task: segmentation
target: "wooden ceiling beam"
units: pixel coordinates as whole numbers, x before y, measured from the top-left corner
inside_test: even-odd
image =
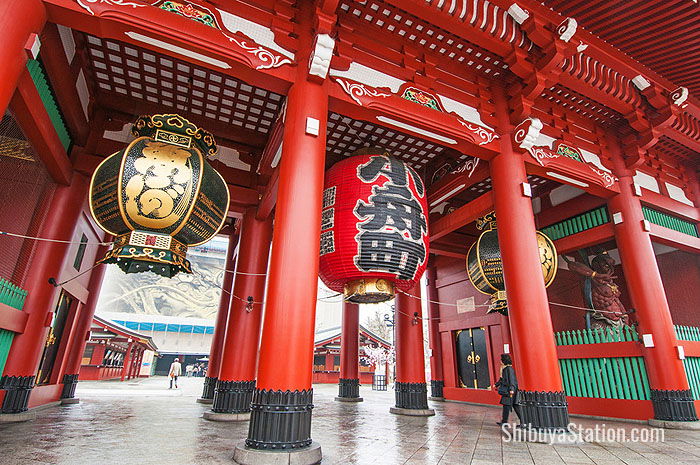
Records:
[[[140,115],[156,113],[176,113],[212,133],[217,141],[229,140],[236,149],[236,145],[252,150],[262,150],[268,138],[264,134],[242,128],[236,128],[229,124],[196,115],[186,111],[158,107],[144,100],[122,95],[100,93],[96,96],[96,103],[107,110],[115,111],[127,116],[126,121],[133,122]],[[230,145],[220,141],[220,145]]]
[[[465,205],[442,217],[432,223],[430,230],[430,239],[431,243],[464,226],[474,221],[478,218],[492,211],[494,207],[492,192],[488,191]]]

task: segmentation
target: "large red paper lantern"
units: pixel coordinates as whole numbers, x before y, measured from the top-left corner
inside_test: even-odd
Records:
[[[420,279],[426,267],[429,251],[426,192],[424,184],[416,172],[405,163],[380,149],[363,149],[354,155],[335,164],[326,174],[323,201],[320,255],[320,277],[330,289],[343,293],[348,301],[359,303],[375,303],[392,299],[396,288],[407,291]]]

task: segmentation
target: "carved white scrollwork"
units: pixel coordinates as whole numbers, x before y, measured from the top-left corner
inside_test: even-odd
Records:
[[[488,130],[482,127],[477,125],[473,125],[469,123],[459,120],[460,123],[470,132],[476,135],[477,138],[481,140],[477,145],[484,145],[490,143],[495,139],[500,137],[496,133]]]
[[[689,95],[689,90],[685,87],[680,87],[671,93],[669,97],[671,101],[674,105],[680,106],[684,104],[687,99]]]
[[[533,147],[537,140],[543,127],[543,123],[537,118],[532,117],[527,118],[516,127],[513,136],[514,142],[521,148],[531,152]]]
[[[359,97],[365,96],[376,97],[389,97],[393,94],[383,93],[371,87],[368,87],[360,83],[347,81],[340,78],[335,78],[336,82],[338,82],[343,89],[357,104],[361,106],[363,105]]]
[[[591,170],[602,178],[604,182],[604,186],[607,188],[611,187],[618,179],[618,178],[609,172],[599,169],[588,164],[588,165]]]
[[[226,36],[230,41],[236,44],[245,51],[253,55],[263,63],[256,66],[257,70],[275,68],[283,65],[293,63],[290,59],[282,55],[278,55],[267,49],[259,45],[254,43],[250,45],[245,41],[230,36]]]
[[[313,53],[310,58],[309,69],[309,74],[325,79],[328,73],[335,46],[335,40],[327,34],[318,34],[316,38],[314,46]]]
[[[541,147],[534,147],[528,150],[535,160],[542,166],[544,166],[543,159],[554,159],[559,158],[559,154],[550,150],[546,150]]]
[[[577,21],[573,18],[567,18],[557,27],[556,32],[560,40],[567,42],[572,38],[575,33],[577,29]]]
[[[449,174],[457,174],[467,172],[467,176],[469,179],[474,172],[479,163],[480,159],[475,157],[472,157]]]
[[[148,6],[144,4],[128,0],[77,0],[78,4],[92,15],[96,15],[93,11],[90,6],[96,4],[104,4],[120,6],[130,6],[133,8]]]

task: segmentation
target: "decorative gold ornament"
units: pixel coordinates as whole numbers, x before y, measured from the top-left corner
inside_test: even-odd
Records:
[[[477,228],[481,230],[486,229],[469,249],[467,256],[467,270],[469,279],[473,286],[480,292],[491,296],[490,305],[488,313],[497,312],[508,315],[507,302],[503,274],[503,268],[498,240],[497,226],[495,213],[491,212],[477,221]],[[556,275],[558,259],[554,243],[543,233],[536,230],[537,242],[539,250],[541,267],[546,288],[552,283]]]
[[[344,292],[345,300],[355,303],[378,303],[390,300],[395,296],[395,288],[393,283],[385,279],[377,278],[368,278],[348,282],[344,286]]]

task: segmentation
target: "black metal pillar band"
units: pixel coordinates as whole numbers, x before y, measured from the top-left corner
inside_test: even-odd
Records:
[[[21,413],[28,410],[28,403],[29,397],[34,386],[35,376],[10,376],[6,375],[0,378],[0,389],[6,390],[6,392],[0,412],[8,414]]]
[[[444,381],[442,380],[431,380],[431,396],[435,398],[443,398],[444,396],[443,391],[444,385]]]
[[[251,402],[255,388],[255,380],[249,381],[227,381],[217,380],[212,405],[212,411],[219,413],[246,413],[250,411]]]
[[[251,417],[249,425],[249,433],[245,443],[248,448],[267,450],[287,450],[308,447],[311,443],[311,417],[313,406],[313,390],[293,391],[270,391],[257,389],[254,394],[251,409]]]
[[[339,378],[339,393],[338,397],[345,398],[359,398],[359,379],[349,379]]]
[[[64,386],[62,392],[61,399],[69,399],[74,398],[75,394],[75,390],[78,382],[78,374],[65,374],[62,381]]]
[[[395,387],[396,407],[406,409],[428,409],[427,396],[427,388],[426,383],[410,383],[396,382]]]
[[[693,396],[690,390],[657,390],[651,389],[651,397],[655,419],[670,421],[697,421],[698,419],[694,404]]]
[[[569,423],[568,404],[564,392],[517,391],[517,402],[521,406],[522,416],[522,423],[536,429],[545,430],[562,430],[567,429]]]
[[[201,398],[204,399],[213,399],[214,397],[217,382],[219,378],[213,377],[205,377],[203,388],[203,392]]]

